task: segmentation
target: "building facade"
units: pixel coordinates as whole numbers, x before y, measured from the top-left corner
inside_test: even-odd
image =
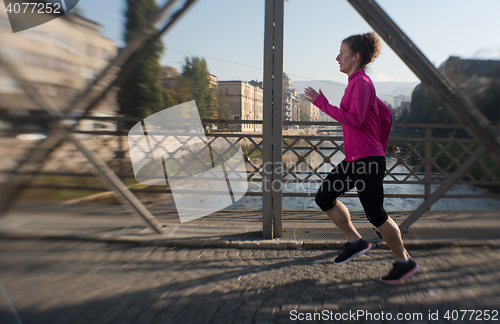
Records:
[[[35,86],[42,97],[50,100],[62,109],[87,87],[117,53],[117,47],[113,41],[102,36],[100,30],[100,25],[77,15],[68,14],[36,27],[13,34],[4,7],[0,5],[0,54],[5,61],[15,65],[23,78]],[[6,71],[0,68],[0,112],[20,116],[33,115],[44,113],[37,105],[27,98],[15,81]],[[118,89],[114,89],[103,99],[93,111],[100,115],[113,115],[119,110],[116,98]]]
[[[300,121],[300,105],[301,99],[299,93],[297,89],[286,89],[283,93],[283,121]]]
[[[309,101],[305,99],[305,94],[301,94],[300,97],[301,102],[303,106],[304,106],[310,117],[310,121],[320,121],[320,114],[321,110],[315,106]]]
[[[218,81],[218,89],[225,95],[229,108],[230,118],[238,120],[263,120],[263,91],[262,87],[247,82],[239,81]],[[237,130],[242,132],[261,133],[262,131],[262,124],[242,124]]]
[[[402,107],[404,108],[409,107],[409,102],[410,104],[411,98],[408,96],[403,95],[399,95],[394,97],[394,108]]]

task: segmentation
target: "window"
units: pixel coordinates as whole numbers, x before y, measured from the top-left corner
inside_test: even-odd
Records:
[[[58,70],[65,73],[72,74],[77,74],[78,72],[77,66],[71,63],[64,61],[60,61],[60,65]]]
[[[85,44],[85,54],[90,55],[88,56],[93,56],[94,54],[94,49],[91,45],[87,44],[86,46]]]
[[[63,66],[63,62],[61,60],[54,58],[53,57],[50,61],[50,67],[53,69],[58,70],[62,70]]]
[[[102,49],[100,49],[100,57],[105,60],[108,61],[110,60],[110,55],[106,50]]]
[[[23,92],[15,80],[9,77],[4,75],[0,75],[0,93],[18,94]]]
[[[0,55],[2,55],[3,59],[11,63],[22,63],[23,61],[23,53],[15,49],[5,46],[1,46],[0,49]]]
[[[5,17],[0,17],[0,28],[3,29],[11,29],[10,23],[9,22],[7,18]]]
[[[83,77],[88,80],[92,80],[93,79],[95,75],[94,74],[94,70],[90,68],[86,67],[82,67],[82,77]]]

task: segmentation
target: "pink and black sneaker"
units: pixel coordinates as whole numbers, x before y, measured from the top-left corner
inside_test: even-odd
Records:
[[[344,246],[342,250],[336,258],[335,257],[334,263],[339,264],[345,263],[349,261],[355,257],[357,255],[365,253],[369,251],[373,246],[373,244],[361,239],[359,242],[355,243],[351,243],[347,242]]]
[[[417,264],[413,259],[409,259],[407,263],[395,262],[392,269],[389,274],[385,276],[380,278],[381,282],[388,284],[398,284],[417,272],[419,268]]]

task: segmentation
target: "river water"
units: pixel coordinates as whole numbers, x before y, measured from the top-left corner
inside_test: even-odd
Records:
[[[320,210],[314,200],[314,195],[318,190],[320,183],[302,183],[288,182],[283,187],[283,192],[305,192],[312,193],[312,197],[283,197],[283,210]],[[442,198],[431,206],[430,210],[461,210],[500,209],[500,199],[486,198]],[[414,210],[422,203],[424,199],[412,198],[391,198],[384,199],[384,206],[387,211],[404,210]],[[398,184],[384,183],[384,191],[387,194],[424,194],[424,185],[418,184]],[[256,196],[246,196],[227,208],[227,210],[262,210],[262,197]],[[492,192],[487,188],[463,184],[458,184],[449,189],[446,194],[464,194],[468,195],[491,194]],[[340,151],[331,156],[336,150],[329,147],[322,147],[321,152],[324,156],[331,157],[331,161],[336,165],[344,159],[344,154]],[[362,206],[357,197],[342,197],[338,199],[343,202],[349,210],[362,210]],[[306,157],[306,162],[314,168],[323,161],[323,157],[317,152],[313,152]],[[288,151],[283,156],[283,164],[287,166],[295,164],[298,158],[295,153]],[[399,165],[392,172],[399,180],[404,178],[410,173],[404,166]],[[299,177],[304,178],[311,169],[302,163],[294,170],[303,172],[297,172]],[[249,182],[249,192],[261,192],[261,182]],[[334,168],[329,164],[322,164],[318,171],[324,175]],[[386,157],[387,169],[391,168],[397,161],[393,155]],[[420,162],[409,157],[405,162],[410,166]],[[261,165],[261,159],[255,158],[250,161],[257,166]],[[309,149],[294,149],[300,155],[304,155]],[[435,189],[440,185],[431,185],[431,192]],[[315,175],[312,180],[320,180]],[[294,179],[291,175],[286,179]],[[416,180],[413,176],[408,180]],[[389,176],[384,180],[390,180]]]

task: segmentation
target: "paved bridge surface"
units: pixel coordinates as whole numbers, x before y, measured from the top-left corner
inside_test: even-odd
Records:
[[[82,205],[59,205],[30,202],[18,205],[10,214],[0,220],[0,280],[6,292],[0,293],[0,323],[17,323],[16,314],[9,305],[8,296],[23,323],[297,323],[296,319],[322,313],[306,323],[336,323],[357,311],[355,322],[369,322],[372,318],[382,322],[390,317],[405,316],[403,323],[448,323],[458,316],[468,323],[477,318],[485,319],[486,309],[492,315],[500,309],[500,245],[497,238],[433,239],[406,239],[408,250],[422,268],[403,285],[387,286],[377,280],[391,268],[392,254],[382,245],[344,265],[332,264],[342,241],[331,237],[299,241],[288,238],[273,240],[273,244],[247,233],[247,237],[230,233],[231,226],[250,228],[259,224],[260,212],[224,212],[201,219],[189,226],[176,224],[168,209],[152,211],[169,228],[177,227],[175,231],[154,239],[118,206],[90,204]],[[469,232],[482,229],[499,229],[498,212],[494,211],[468,212],[431,212],[413,225],[437,229],[456,228]],[[284,218],[285,229],[332,228],[324,216],[316,212],[286,212]],[[367,224],[360,213],[353,213],[355,224],[362,226]],[[226,242],[225,246],[214,247],[213,242]],[[460,310],[470,310],[465,316]]]

